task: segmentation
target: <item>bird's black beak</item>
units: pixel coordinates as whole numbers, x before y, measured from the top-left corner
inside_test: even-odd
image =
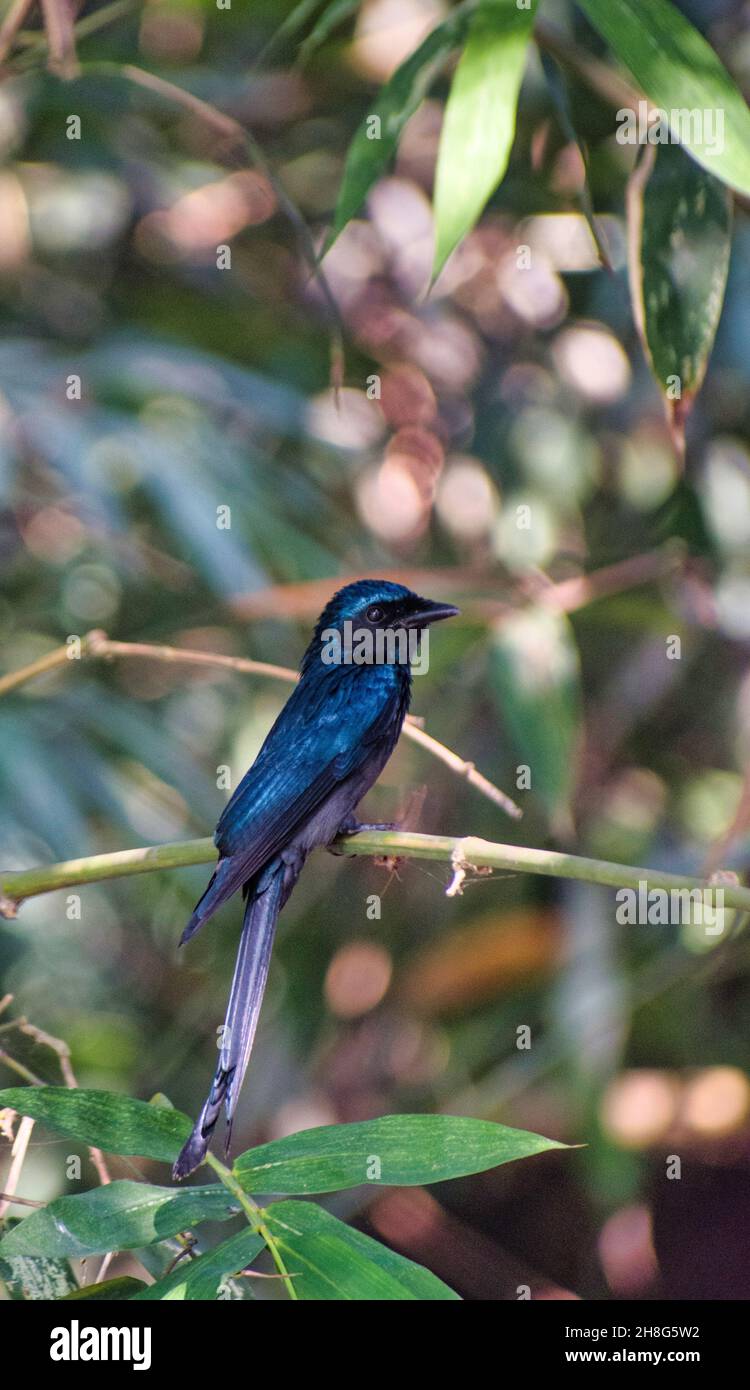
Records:
[[[410,606],[409,612],[403,618],[404,627],[412,628],[423,628],[435,622],[458,615],[460,610],[453,605],[435,602],[418,596]]]

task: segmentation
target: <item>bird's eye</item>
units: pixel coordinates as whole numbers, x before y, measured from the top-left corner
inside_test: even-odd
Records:
[[[376,623],[382,620],[385,615],[382,607],[375,605],[367,609],[366,616],[368,622]]]

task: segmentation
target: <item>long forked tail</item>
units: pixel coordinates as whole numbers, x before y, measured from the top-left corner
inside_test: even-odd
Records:
[[[282,905],[296,878],[296,874],[279,859],[274,861],[249,893],[222,1037],[221,1051],[210,1091],[191,1134],[174,1164],[173,1175],[176,1180],[188,1176],[204,1159],[223,1104],[230,1126],[249,1059],[266,984],[277,920]]]

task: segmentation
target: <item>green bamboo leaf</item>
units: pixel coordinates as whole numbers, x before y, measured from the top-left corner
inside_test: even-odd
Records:
[[[171,1273],[150,1286],[135,1294],[135,1300],[148,1301],[171,1300],[213,1300],[220,1296],[220,1292],[227,1279],[247,1266],[264,1247],[264,1240],[250,1229],[246,1228],[208,1252],[192,1260],[186,1258]]]
[[[66,1135],[109,1152],[124,1155],[135,1155],[173,1163],[191,1128],[191,1123],[187,1116],[165,1104],[147,1103],[112,1092],[49,1086],[8,1088],[0,1092],[0,1108],[7,1107],[41,1122]]]
[[[701,165],[718,178],[742,193],[750,194],[750,109],[713,48],[669,0],[578,0],[582,9],[655,106],[666,112],[670,129]],[[706,124],[704,112],[723,123],[723,131]]]
[[[259,56],[254,62],[253,67],[257,67],[269,57],[271,52],[283,41],[295,35],[311,19],[319,5],[319,0],[299,0],[298,4],[286,15],[263,48]]]
[[[420,1185],[476,1173],[519,1158],[565,1146],[541,1136],[486,1121],[462,1117],[417,1114],[404,1116],[392,1115],[369,1121],[312,1128],[249,1150],[237,1159],[233,1172],[246,1190],[280,1193],[307,1194],[341,1190],[367,1183],[378,1185]]]
[[[169,1237],[204,1220],[221,1221],[236,1215],[237,1208],[221,1185],[197,1186],[180,1190],[124,1180],[78,1195],[59,1198],[22,1220],[0,1240],[0,1259],[17,1256],[79,1257],[148,1245]]]
[[[407,1299],[418,1300],[457,1300],[459,1296],[428,1270],[388,1249],[369,1237],[349,1227],[316,1204],[294,1201],[272,1204],[267,1210],[266,1218],[294,1281],[295,1292],[300,1300],[316,1300],[389,1301]]]
[[[471,22],[467,43],[453,78],[442,129],[436,171],[434,201],[436,246],[433,276],[437,276],[449,255],[476,221],[505,174],[515,133],[517,102],[537,0],[529,0],[528,8],[519,8],[515,0],[481,0]]]
[[[123,1301],[132,1299],[138,1292],[146,1287],[144,1281],[128,1276],[121,1277],[85,1286],[65,1295],[62,1301]]]
[[[578,148],[584,171],[584,181],[577,195],[581,211],[587,222],[601,265],[612,273],[613,269],[605,236],[596,219],[589,181],[588,163],[583,142],[579,137],[573,120],[568,92],[563,73],[559,64],[549,53],[541,51],[540,56],[549,91],[557,111],[560,128],[566,140]]]
[[[312,55],[329,37],[338,25],[355,13],[359,8],[360,0],[331,0],[315,23],[313,28],[300,45],[296,63],[303,65]]]
[[[370,189],[385,170],[395,151],[402,130],[419,105],[453,50],[459,46],[467,30],[470,16],[468,10],[458,9],[434,29],[397,70],[382,90],[374,105],[350,143],[335,212],[333,228],[326,247],[327,251],[345,225],[359,210]]]
[[[580,725],[580,674],[577,650],[568,621],[564,616],[541,608],[527,608],[501,621],[494,632],[491,650],[491,677],[499,713],[521,763],[529,768],[529,790],[539,795],[552,816],[565,816],[575,777],[575,757]]]
[[[12,1299],[35,1301],[55,1301],[67,1296],[79,1287],[67,1261],[40,1257],[15,1256],[0,1259],[0,1278],[6,1285]],[[23,1222],[18,1222],[12,1229],[17,1229]]]
[[[629,262],[631,294],[636,322],[656,379],[661,390],[678,453],[684,450],[684,423],[703,380],[722,309],[729,267],[732,226],[732,199],[726,187],[688,156],[679,145],[665,145],[647,149],[631,180],[628,200]]]

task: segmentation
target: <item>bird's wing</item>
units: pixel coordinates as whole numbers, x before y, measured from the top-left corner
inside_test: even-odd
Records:
[[[183,942],[235,892],[286,846],[299,826],[308,820],[341,782],[368,761],[375,745],[393,729],[397,735],[404,710],[398,689],[364,699],[352,683],[342,683],[341,697],[316,705],[301,698],[303,689],[297,688],[274,725],[256,761],[243,778],[219,819],[215,839],[220,857],[217,869],[183,934]]]
[[[269,734],[256,761],[247,772],[219,818],[215,839],[221,854],[245,853],[252,847],[252,857],[262,864],[286,844],[294,829],[316,811],[336,785],[368,760],[374,745],[383,738],[399,716],[398,690],[391,688],[376,697],[351,683],[342,682],[336,698],[331,696],[317,704],[303,698],[303,688],[296,689]]]

